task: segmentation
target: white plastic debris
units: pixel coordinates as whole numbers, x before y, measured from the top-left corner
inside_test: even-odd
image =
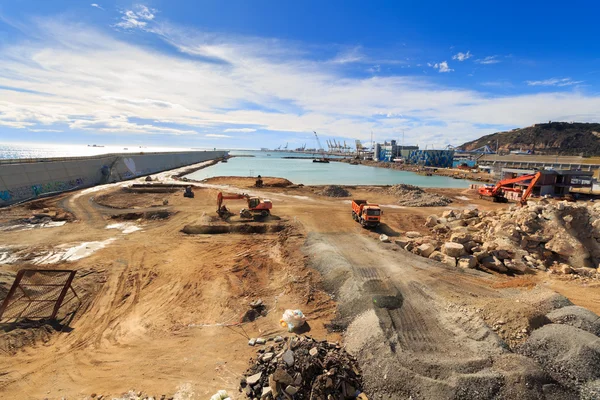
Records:
[[[280,321],[281,327],[287,327],[288,331],[291,332],[295,329],[302,326],[306,322],[306,318],[301,310],[291,310],[287,309],[284,313]]]
[[[219,390],[217,393],[212,396],[211,396],[210,400],[226,400],[231,399],[225,390]]]

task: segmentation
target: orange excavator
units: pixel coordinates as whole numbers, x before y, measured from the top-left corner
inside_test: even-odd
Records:
[[[507,200],[503,193],[506,191],[516,191],[513,187],[509,186],[521,182],[530,181],[519,202],[521,205],[525,205],[529,196],[531,195],[534,187],[541,177],[541,172],[537,172],[534,174],[529,174],[520,176],[515,178],[505,179],[500,181],[494,186],[483,186],[478,189],[480,198],[490,198],[495,202],[506,202]]]
[[[270,211],[272,208],[272,202],[269,200],[262,200],[257,197],[252,197],[247,194],[238,194],[224,195],[220,191],[217,196],[217,214],[222,218],[226,219],[233,214],[227,209],[223,203],[224,200],[238,200],[242,199],[247,201],[248,207],[240,210],[240,217],[250,219],[257,216],[266,217],[270,215]]]

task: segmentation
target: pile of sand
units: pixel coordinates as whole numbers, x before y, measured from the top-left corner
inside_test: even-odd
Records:
[[[425,192],[424,190],[417,186],[405,184],[397,184],[399,185],[394,185],[387,189],[388,193],[398,198],[397,204],[409,207],[428,207],[445,206],[453,202],[450,198],[432,193]]]
[[[317,194],[330,197],[347,197],[351,196],[351,193],[343,187],[335,185],[331,185],[324,187],[322,190],[317,192]]]

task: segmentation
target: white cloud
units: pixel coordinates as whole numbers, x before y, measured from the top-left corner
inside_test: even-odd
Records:
[[[100,6],[100,5],[96,3],[89,4],[91,5],[89,6],[93,7],[97,8],[101,10],[104,10],[104,8]]]
[[[495,55],[493,56],[488,56],[482,59],[478,59],[474,61],[477,63],[486,65],[489,64],[495,64],[500,62],[500,60],[496,58],[499,56]]]
[[[256,130],[257,129],[249,128],[228,128],[223,131],[225,132],[237,132],[246,133],[255,132]]]
[[[569,92],[500,96],[474,90],[440,85],[436,80],[411,75],[359,76],[346,74],[330,57],[321,59],[295,43],[259,38],[242,38],[197,32],[156,22],[154,16],[152,30],[168,43],[197,57],[186,57],[127,42],[129,36],[97,31],[89,26],[47,19],[32,26],[32,37],[0,48],[0,86],[18,88],[23,91],[3,91],[0,97],[0,125],[25,129],[53,129],[65,127],[65,131],[85,131],[126,136],[140,134],[173,135],[196,135],[207,140],[217,134],[224,136],[235,129],[281,132],[282,136],[304,135],[313,130],[329,137],[369,140],[371,130],[377,139],[393,138],[404,129],[407,143],[430,144],[457,144],[496,130],[489,125],[511,128],[549,120],[600,121],[600,96]],[[442,72],[450,71],[447,61],[429,65]]]
[[[446,61],[442,61],[444,62],[436,63],[432,65],[428,63],[428,65],[433,67],[435,69],[439,69],[437,70],[441,73],[450,72],[454,71],[454,69],[451,69]]]
[[[212,138],[231,138],[231,136],[220,134],[206,134],[205,137]]]
[[[472,57],[472,55],[469,50],[465,53],[460,52],[458,53],[452,57],[453,60],[457,60],[461,62],[466,60]]]
[[[121,21],[114,26],[124,29],[142,28],[146,27],[148,21],[154,20],[155,16],[154,14],[155,10],[151,9],[144,5],[137,4],[130,10],[126,10],[122,12]]]
[[[525,81],[530,86],[556,86],[560,87],[576,85],[584,82],[582,81],[575,81],[570,78],[550,78],[550,79],[534,81]]]

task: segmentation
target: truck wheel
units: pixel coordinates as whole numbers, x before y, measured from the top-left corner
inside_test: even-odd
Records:
[[[267,218],[265,217],[269,216],[269,212],[268,210],[264,210],[261,212],[261,216],[264,218]]]

